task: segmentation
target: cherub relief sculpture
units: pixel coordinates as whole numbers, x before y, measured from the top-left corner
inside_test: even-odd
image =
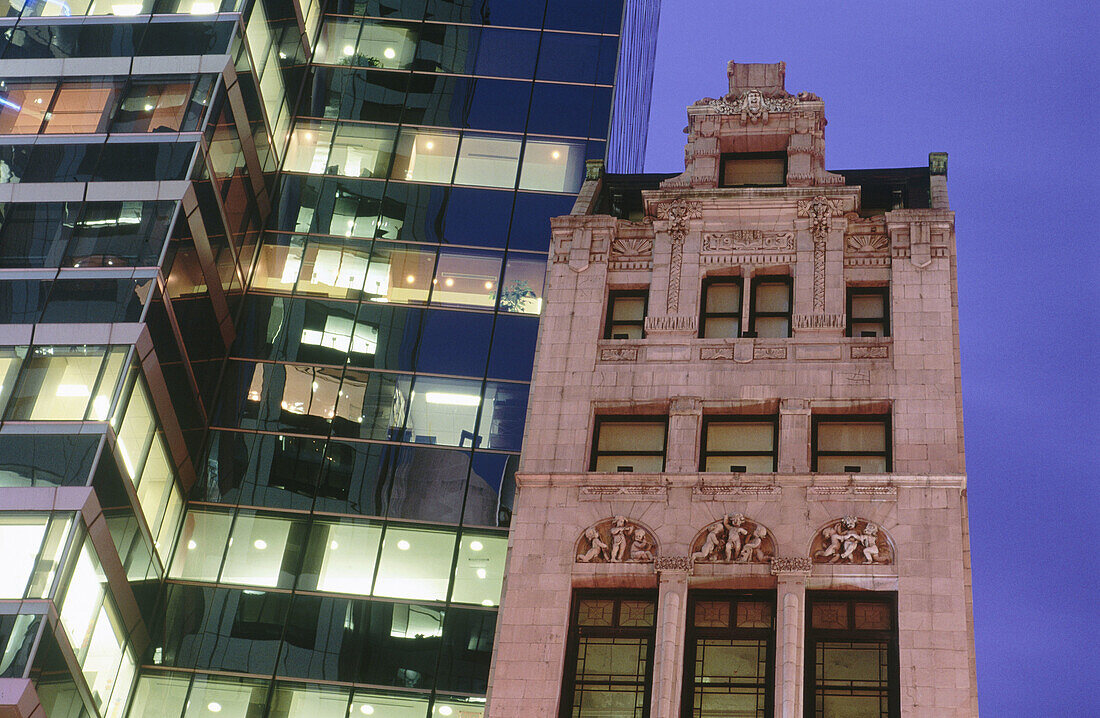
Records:
[[[692,562],[741,563],[766,563],[770,556],[774,555],[774,544],[766,528],[747,519],[741,514],[725,515],[725,517],[709,525],[698,535],[693,543]]]
[[[621,516],[617,516],[602,521],[586,529],[578,541],[576,552],[576,561],[582,563],[652,562],[656,554],[656,542],[649,531]]]
[[[811,552],[812,560],[816,563],[885,564],[893,562],[892,542],[875,523],[852,516],[846,516],[822,528],[815,539]]]

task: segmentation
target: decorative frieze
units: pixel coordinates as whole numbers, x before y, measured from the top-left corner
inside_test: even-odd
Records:
[[[646,529],[622,516],[606,519],[586,529],[576,543],[576,561],[580,563],[646,563],[652,561],[656,552],[656,544],[654,539]]]
[[[693,487],[692,494],[692,500],[734,500],[748,498],[779,498],[781,494],[781,487],[774,485],[703,485]]]
[[[774,541],[766,528],[739,513],[725,516],[720,520],[713,522],[698,533],[692,543],[691,563],[707,562],[716,563],[766,563],[769,557],[775,553]]]
[[[883,564],[893,563],[894,555],[892,544],[885,532],[876,524],[865,519],[849,515],[828,524],[816,534],[810,554],[814,563]]]
[[[794,314],[792,317],[792,324],[795,329],[843,329],[845,326],[845,316],[842,314],[828,314],[821,313],[817,314]]]
[[[697,330],[697,322],[698,320],[696,316],[655,316],[651,317],[646,317],[644,321],[644,325],[646,333],[669,331],[688,332],[695,333]]]
[[[809,575],[812,570],[812,563],[809,558],[801,557],[773,557],[770,562],[772,575],[791,574],[796,574]]]
[[[660,556],[655,559],[654,564],[654,568],[656,572],[673,571],[685,571],[690,572],[693,567],[689,556]]]
[[[851,348],[851,359],[880,359],[889,358],[889,347],[886,345],[874,345],[870,346],[854,345]]]
[[[754,346],[753,351],[753,359],[776,360],[787,359],[787,348],[780,346]]]
[[[734,360],[734,347],[701,347],[699,356],[700,360]]]
[[[812,499],[830,499],[840,497],[855,497],[872,500],[897,500],[897,488],[893,486],[861,486],[841,485],[839,486],[812,486],[807,489],[807,498]]]
[[[699,255],[700,264],[706,266],[744,264],[751,265],[768,265],[783,264],[792,265],[797,263],[797,254],[782,252],[768,252],[758,253],[746,252],[728,253],[704,253]]]
[[[601,485],[597,486],[582,486],[579,490],[579,498],[583,501],[593,501],[619,499],[626,499],[636,501],[664,501],[667,497],[667,489],[663,486],[618,486]]]
[[[730,252],[767,250],[782,251],[793,251],[795,247],[794,232],[770,232],[754,229],[747,230],[734,230],[727,232],[711,232],[702,234],[702,252]]]
[[[615,347],[613,348],[601,348],[599,357],[600,361],[613,362],[632,362],[637,361],[638,355],[638,347]]]

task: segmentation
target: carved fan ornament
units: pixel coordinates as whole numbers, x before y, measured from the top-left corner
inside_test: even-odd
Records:
[[[650,531],[621,516],[601,521],[587,528],[578,541],[576,547],[576,561],[580,563],[651,563],[656,555],[656,542]]]
[[[886,532],[873,522],[853,516],[845,516],[826,525],[815,536],[811,549],[811,556],[814,563],[881,564],[890,564],[894,562],[893,544]]]
[[[767,529],[740,514],[726,515],[704,528],[693,541],[691,559],[693,563],[767,563],[775,554],[775,543]]]
[[[865,253],[880,252],[888,249],[888,238],[884,235],[862,234],[858,234],[848,236],[846,246],[849,251],[857,253]]]
[[[653,248],[653,240],[646,238],[619,238],[611,240],[610,253],[613,259],[622,258],[630,259],[651,257]]]

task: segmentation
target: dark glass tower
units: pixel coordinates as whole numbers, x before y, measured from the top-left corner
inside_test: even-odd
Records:
[[[484,700],[549,242],[549,217],[569,213],[589,162],[606,160],[622,172],[641,168],[658,6],[654,0],[371,1],[10,0],[0,44],[0,547],[12,558],[0,581],[0,676],[14,716],[30,716],[39,704],[48,717],[480,716]]]

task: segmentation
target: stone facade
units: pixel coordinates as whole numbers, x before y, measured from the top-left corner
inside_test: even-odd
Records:
[[[646,216],[639,222],[593,212],[608,176],[589,180],[572,215],[553,219],[553,247],[518,487],[488,706],[491,718],[559,714],[573,591],[581,587],[656,590],[658,608],[649,716],[680,716],[688,592],[701,589],[775,590],[774,715],[788,717],[804,715],[806,591],[897,592],[898,700],[901,716],[977,716],[959,366],[954,219],[946,194],[946,157],[934,155],[926,207],[866,212],[860,187],[824,169],[824,103],[812,93],[787,94],[781,65],[729,65],[730,94],[690,106],[685,172],[642,194]],[[776,274],[792,278],[791,337],[699,338],[702,281],[719,276],[756,277]],[[890,469],[887,473],[820,473],[811,471],[812,416],[889,415]],[[776,473],[701,473],[699,456],[704,415],[778,415]],[[662,473],[602,473],[589,471],[596,416],[625,414],[668,417],[665,459]],[[721,187],[723,154],[785,150],[786,187]],[[889,286],[889,337],[848,337],[845,331],[848,287]],[[603,339],[609,288],[648,291],[644,339]],[[616,561],[611,528],[642,530],[646,551],[632,553],[629,531]],[[736,550],[724,556],[730,524],[743,527]],[[761,540],[740,560],[742,551],[759,530]]]

